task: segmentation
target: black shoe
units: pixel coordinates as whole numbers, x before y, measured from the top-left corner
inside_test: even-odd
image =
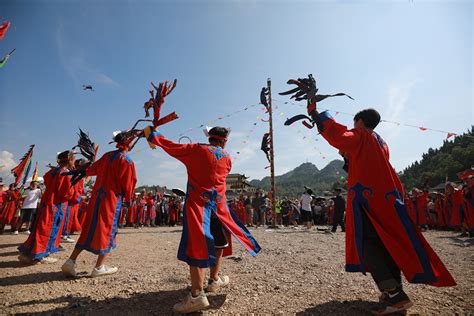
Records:
[[[398,290],[385,292],[379,297],[379,301],[388,305],[383,308],[372,311],[373,314],[378,315],[383,315],[402,312],[413,306],[413,302],[409,298],[403,290],[399,289]]]

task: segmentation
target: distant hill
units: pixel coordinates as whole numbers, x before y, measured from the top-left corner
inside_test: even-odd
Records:
[[[345,178],[347,177],[347,173],[342,168],[344,162],[341,160],[332,160],[327,166],[320,170],[313,163],[304,163],[292,170],[284,174],[275,177],[277,196],[298,197],[303,191],[305,185],[312,188],[315,194],[320,194],[324,191],[331,190],[336,183],[342,186],[341,175]],[[270,190],[270,177],[265,177],[261,180],[253,180],[249,183],[256,187],[261,188],[267,191]]]
[[[409,190],[414,187],[422,188],[426,186],[433,187],[445,182],[446,175],[450,181],[458,180],[457,173],[470,168],[474,163],[474,128],[472,125],[470,131],[461,135],[457,136],[451,141],[445,140],[442,146],[438,149],[434,149],[430,148],[427,153],[424,153],[421,160],[415,162],[400,173],[400,178],[403,183],[405,188]]]

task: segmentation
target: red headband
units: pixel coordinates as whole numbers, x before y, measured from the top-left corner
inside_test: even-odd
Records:
[[[209,133],[209,138],[214,138],[218,140],[227,140],[227,137],[221,136],[210,134]]]

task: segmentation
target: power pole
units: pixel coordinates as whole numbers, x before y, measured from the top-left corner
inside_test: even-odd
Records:
[[[270,145],[270,158],[271,180],[271,195],[272,215],[273,213],[272,220],[272,226],[276,228],[276,214],[275,199],[276,195],[275,184],[275,168],[274,157],[274,145],[273,126],[272,113],[273,115],[272,106],[271,83],[271,79],[269,78],[267,79],[268,97],[268,103],[269,121]]]

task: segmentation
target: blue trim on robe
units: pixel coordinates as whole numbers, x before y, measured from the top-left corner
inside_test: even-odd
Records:
[[[54,214],[53,224],[51,232],[50,237],[46,251],[49,251],[50,253],[54,253],[58,251],[58,248],[55,248],[55,242],[59,233],[60,233],[61,226],[64,213],[62,207],[62,203],[59,203],[52,207],[57,209]]]
[[[67,232],[67,229],[70,213],[71,204],[70,206],[69,202],[66,210],[65,219],[62,232],[62,236],[68,236],[69,234],[69,232]]]
[[[151,132],[147,139],[147,141],[151,142],[152,139],[156,137],[162,137],[163,135],[163,134],[155,130],[154,132],[153,130],[152,134]]]
[[[258,243],[245,226],[239,220],[235,213],[229,209],[229,208],[226,202],[226,207],[229,212],[230,213],[232,218],[236,223],[249,241],[253,244],[253,249],[250,249],[241,242],[239,238],[236,237],[234,233],[226,227],[226,229],[234,235],[234,236],[245,249],[253,256],[257,256],[261,249],[260,245]],[[223,224],[225,227],[224,223]]]
[[[434,274],[427,254],[417,234],[412,222],[409,217],[407,209],[402,201],[400,193],[396,189],[393,191],[385,194],[385,198],[391,195],[396,197],[394,206],[401,222],[408,236],[417,255],[419,261],[423,269],[423,273],[417,273],[411,280],[407,280],[411,283],[431,283],[436,281],[437,279]]]
[[[315,120],[315,122],[317,126],[319,131],[322,132],[324,131],[324,122],[326,122],[328,120],[333,120],[333,118],[328,111],[325,111],[318,114]]]
[[[356,243],[356,248],[359,260],[359,264],[346,264],[346,272],[361,272],[365,274],[366,268],[364,263],[363,248],[363,224],[361,211],[362,212],[366,211],[369,212],[371,211],[369,206],[368,201],[363,195],[364,191],[368,191],[371,195],[373,191],[368,187],[366,187],[359,183],[357,183],[349,189],[349,193],[354,191],[355,195],[352,201],[352,205],[354,222],[354,232]],[[358,267],[359,270],[354,270]],[[364,208],[365,210],[361,209]]]
[[[53,224],[50,232],[50,236],[48,240],[48,243],[44,252],[38,253],[32,255],[32,249],[36,241],[35,239],[31,240],[30,247],[25,247],[24,244],[20,245],[18,249],[21,253],[28,256],[33,260],[39,260],[49,255],[58,251],[58,248],[55,248],[54,246],[62,221],[63,212],[62,209],[62,203],[59,203],[53,206],[53,210],[55,210],[53,218]],[[32,232],[33,235],[36,232]],[[45,209],[42,210],[45,211]]]
[[[97,255],[105,254],[109,253],[112,249],[116,249],[116,244],[114,241],[116,233],[117,233],[118,221],[123,200],[120,194],[116,196],[119,198],[115,208],[114,216],[113,225],[107,248],[103,249],[96,249],[91,247],[91,242],[93,238],[93,234],[91,240],[89,240],[89,235],[90,237],[91,229],[88,233],[88,238],[85,244],[76,244],[75,248],[76,248],[88,251]],[[94,231],[95,233],[97,223],[96,221],[94,227]]]

